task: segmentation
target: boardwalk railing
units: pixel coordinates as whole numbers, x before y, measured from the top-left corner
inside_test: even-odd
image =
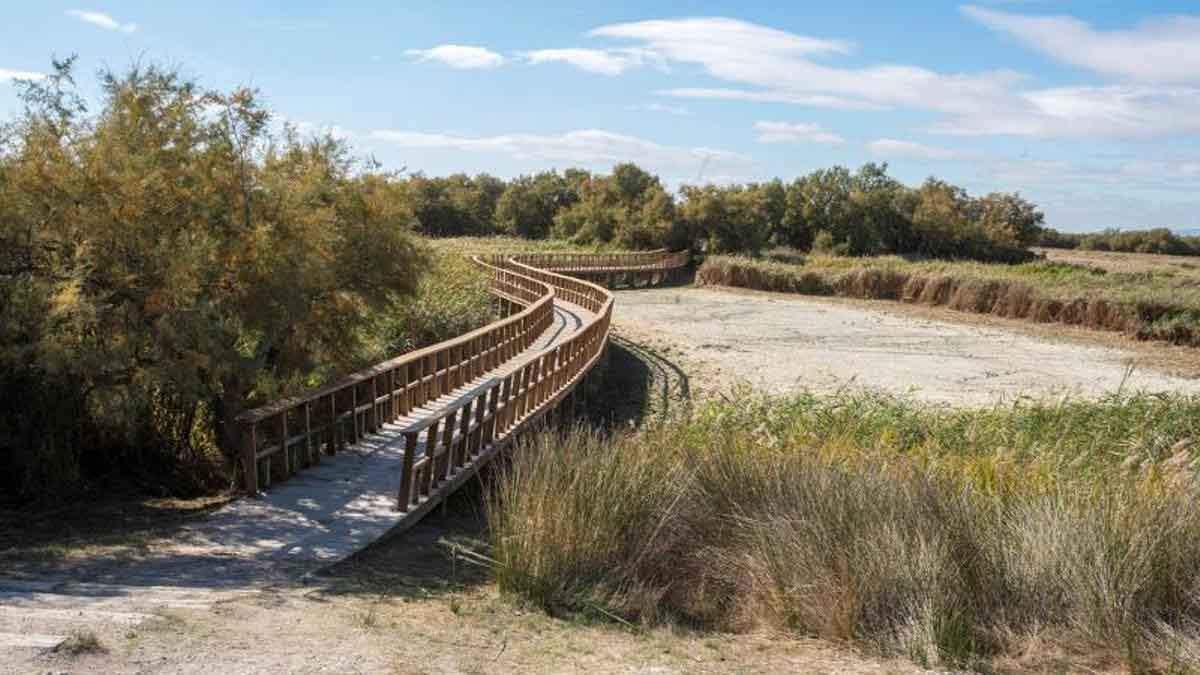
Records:
[[[539,267],[565,268],[590,260],[575,255],[499,256],[473,259],[490,273],[490,292],[520,310],[472,332],[383,362],[306,394],[248,411],[237,418],[242,434],[241,460],[245,489],[252,493],[340,451],[389,424],[403,436],[405,449],[399,480],[398,508],[415,516],[454,490],[470,474],[514,438],[516,434],[566,397],[599,360],[608,342],[614,296],[604,287]],[[586,321],[567,338],[542,351],[526,352],[554,323],[555,304],[566,302],[586,310]],[[589,262],[610,267],[626,255],[626,267],[687,264],[687,257],[665,252],[605,255]],[[503,376],[486,377],[503,369]]]
[[[612,293],[597,285],[508,261],[509,268],[553,287],[556,297],[583,307],[594,315],[582,328],[563,341],[525,361],[505,376],[486,383],[463,399],[403,429],[405,449],[398,493],[398,504],[401,511],[433,507],[434,498],[452,493],[472,472],[463,469],[480,467],[545,411],[552,409],[573,390],[601,356],[607,344],[613,304]],[[478,263],[500,271],[496,265],[476,258]]]
[[[647,252],[627,253],[574,254],[570,253],[526,253],[509,256],[512,260],[531,266],[554,271],[578,271],[589,273],[624,271],[674,270],[686,266],[690,259],[689,251],[671,252],[660,250]]]

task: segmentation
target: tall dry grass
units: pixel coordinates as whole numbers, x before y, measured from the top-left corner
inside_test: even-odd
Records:
[[[857,644],[881,653],[907,655],[918,663],[954,667],[1079,668],[1083,667],[1196,668],[1200,634],[1200,515],[1197,449],[1200,398],[1129,396],[1098,402],[1023,403],[980,411],[939,412],[879,394],[850,394],[832,398],[762,399],[744,395],[735,403],[714,403],[650,429],[605,438],[584,430],[540,437],[516,450],[510,466],[499,475],[487,508],[500,587],[552,610],[595,612],[641,622],[679,621],[719,630],[777,629]]]
[[[698,282],[770,291],[889,300],[949,307],[954,310],[1048,323],[1060,323],[1123,333],[1142,339],[1159,340],[1200,347],[1200,276],[1173,270],[1132,273],[1121,273],[1046,261],[1016,265],[937,261],[910,262],[893,256],[877,258],[845,258],[791,254],[758,259],[730,256],[710,256],[696,273]]]

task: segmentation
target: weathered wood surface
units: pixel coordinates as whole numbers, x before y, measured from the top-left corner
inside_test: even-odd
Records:
[[[475,471],[518,433],[566,397],[599,359],[607,344],[614,297],[605,287],[552,270],[567,270],[577,273],[647,272],[661,276],[688,264],[688,253],[654,252],[615,254],[521,254],[473,258],[491,274],[491,293],[518,311],[470,333],[382,363],[304,395],[251,410],[239,417],[243,437],[242,462],[245,489],[253,495],[371,437],[398,433],[403,447],[395,494],[397,511],[419,517],[424,505],[441,500],[459,485],[454,476]],[[555,313],[573,318],[574,324],[555,328]]]

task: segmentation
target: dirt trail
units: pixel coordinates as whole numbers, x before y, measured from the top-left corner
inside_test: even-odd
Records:
[[[1037,398],[1067,394],[1096,397],[1119,389],[1200,393],[1200,379],[1167,374],[1148,366],[1145,350],[1044,339],[1011,329],[938,320],[835,301],[778,294],[734,292],[704,288],[634,290],[618,294],[615,322],[622,334],[658,345],[668,345],[696,370],[701,388],[743,382],[775,394],[805,388],[828,392],[848,386],[876,387],[930,401],[961,405],[981,405],[1028,396]]]

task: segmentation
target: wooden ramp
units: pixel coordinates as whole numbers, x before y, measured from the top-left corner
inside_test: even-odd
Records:
[[[170,545],[133,559],[98,556],[21,571],[20,578],[0,571],[0,660],[6,650],[55,649],[73,630],[99,624],[138,625],[173,607],[203,608],[274,583],[290,581],[343,559],[385,535],[407,529],[471,478],[523,430],[539,423],[565,400],[600,360],[607,345],[613,304],[611,293],[598,285],[509,260],[476,261],[492,273],[491,291],[509,315],[471,333],[389,361],[298,398],[278,402],[243,414],[242,474],[248,495],[175,532]]]

